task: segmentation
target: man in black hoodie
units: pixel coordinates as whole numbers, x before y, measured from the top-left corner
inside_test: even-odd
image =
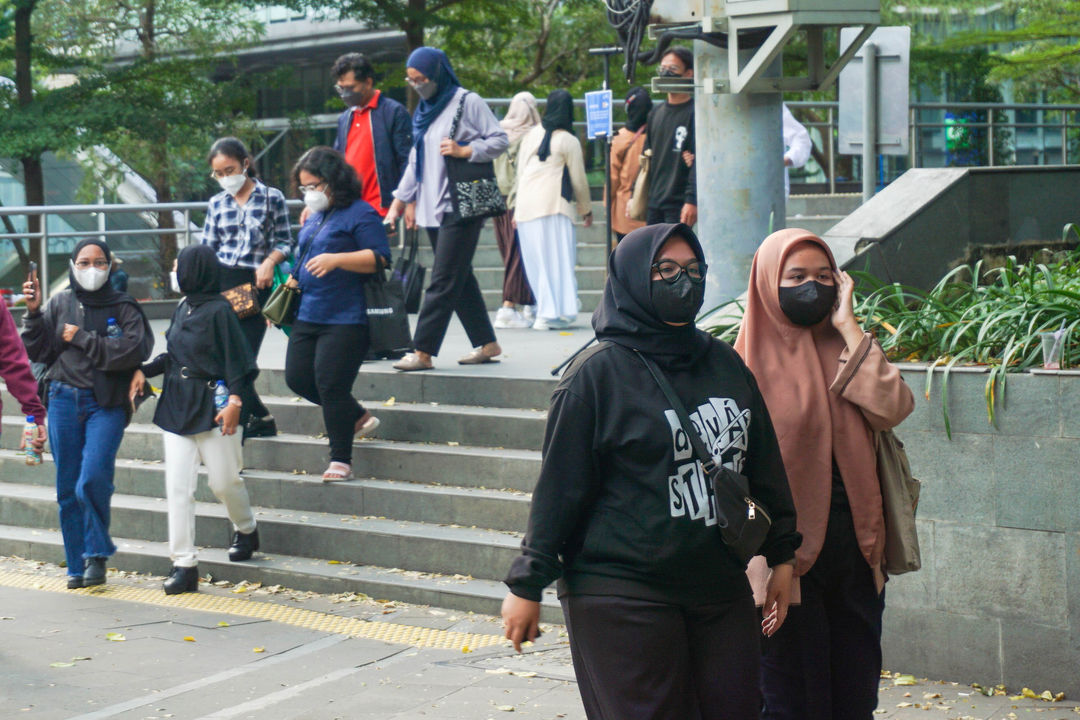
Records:
[[[694,108],[693,95],[688,93],[667,93],[667,101],[654,107],[648,117],[645,150],[651,151],[647,224],[680,222],[690,226],[697,223],[696,170],[694,164],[695,142]],[[686,48],[674,46],[661,59],[659,73],[662,78],[693,78],[693,53]]]
[[[672,407],[635,350],[658,364],[691,416],[714,460],[748,477],[750,494],[769,510],[774,524],[759,552],[773,568],[762,629],[769,635],[779,628],[786,613],[794,553],[799,544],[792,499],[768,412],[753,377],[731,347],[699,330],[692,324],[702,302],[705,267],[703,251],[691,229],[683,224],[651,225],[628,234],[610,257],[603,302],[592,318],[599,345],[575,359],[552,396],[540,475],[534,492],[527,534],[505,582],[510,589],[502,609],[507,635],[517,647],[536,636],[542,589],[558,580],[580,692],[589,718],[685,718],[750,720],[760,713],[758,619],[743,562],[721,541],[716,504],[707,478]]]

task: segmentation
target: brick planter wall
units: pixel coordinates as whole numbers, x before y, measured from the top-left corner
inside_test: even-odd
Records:
[[[984,390],[987,373],[954,369],[949,378],[948,403],[952,440],[946,436],[942,407],[942,371],[936,371],[929,398],[925,396],[926,366],[902,365],[903,374],[916,396],[916,411],[896,430],[907,447],[914,475],[924,483],[917,521],[924,567],[919,572],[894,578],[887,584],[884,637],[885,667],[929,677],[986,684],[1006,683],[1011,691],[1026,687],[1066,692],[1072,698],[1080,697],[1080,371],[1019,373],[1008,377],[1004,406],[999,405],[995,427],[988,423]]]

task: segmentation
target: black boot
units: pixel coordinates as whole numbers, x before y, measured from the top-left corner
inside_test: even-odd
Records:
[[[176,567],[174,566],[170,575],[163,583],[164,594],[171,595],[187,592],[197,592],[199,579],[197,567]]]
[[[243,428],[243,440],[252,438],[269,437],[273,437],[277,435],[276,421],[272,416],[268,415],[262,418],[249,417]]]
[[[93,557],[87,558],[82,580],[82,587],[89,587],[104,584],[106,581],[106,558],[102,557]]]
[[[247,534],[235,532],[232,544],[229,549],[229,557],[230,561],[236,562],[249,560],[255,551],[259,549],[259,543],[258,528]]]
[[[74,575],[68,575],[67,578],[67,589],[78,589],[83,587],[83,580],[82,576]]]

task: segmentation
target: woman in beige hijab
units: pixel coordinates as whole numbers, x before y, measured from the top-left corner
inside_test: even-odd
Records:
[[[764,641],[762,662],[763,718],[848,719],[870,720],[877,703],[877,688],[881,665],[881,634],[885,577],[883,567],[884,526],[880,489],[876,468],[875,432],[898,425],[913,409],[912,393],[871,335],[862,330],[853,312],[853,279],[838,269],[829,247],[807,230],[787,229],[771,234],[757,250],[752,266],[745,314],[735,347],[754,374],[772,415],[797,512],[797,527],[804,540],[796,553],[795,582],[799,605],[792,605],[785,625]]]
[[[536,99],[530,92],[524,91],[516,94],[512,99],[505,117],[499,123],[510,139],[508,150],[493,161],[500,192],[504,195],[508,209],[504,215],[493,219],[497,243],[504,262],[503,303],[495,315],[494,328],[529,328],[535,319],[531,314],[535,301],[523,267],[519,243],[513,223],[517,169],[515,164],[521,139],[541,121]]]

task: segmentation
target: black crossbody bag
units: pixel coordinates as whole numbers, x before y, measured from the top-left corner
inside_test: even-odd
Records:
[[[464,221],[500,216],[506,213],[507,209],[504,198],[499,190],[492,161],[474,162],[468,159],[445,156],[449,189],[454,219]],[[460,99],[448,138],[455,140],[467,93],[463,93]]]
[[[684,406],[660,368],[638,350],[634,350],[655,380],[676,414],[697,458],[701,463],[712,488],[716,504],[719,533],[723,541],[745,566],[756,554],[765,540],[772,523],[767,509],[750,495],[748,480],[745,476],[721,465],[716,464],[693,424]]]

